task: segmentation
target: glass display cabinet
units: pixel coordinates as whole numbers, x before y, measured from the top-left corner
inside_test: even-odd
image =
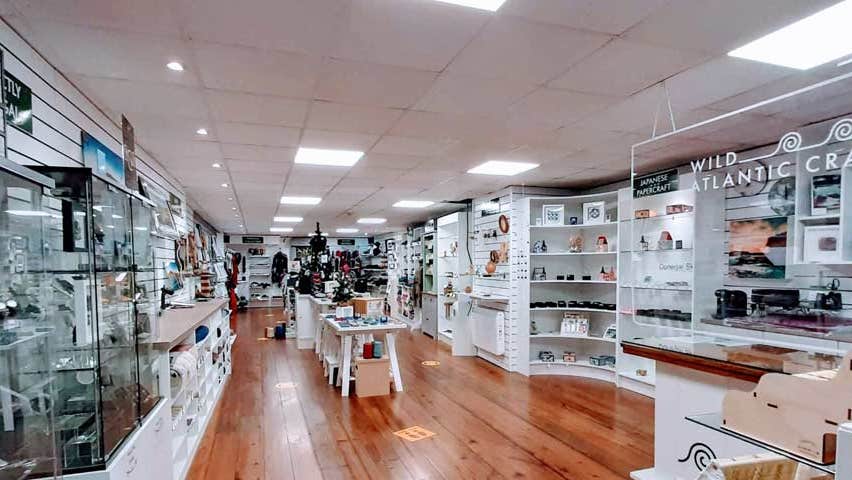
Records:
[[[154,290],[154,262],[150,234],[154,215],[149,202],[94,175],[86,168],[38,167],[38,171],[55,180],[54,197],[60,201],[62,229],[47,240],[53,253],[48,260],[48,269],[55,274],[54,284],[67,300],[67,318],[58,337],[56,416],[63,471],[67,473],[101,469],[159,399],[154,352],[146,341],[152,337],[157,311],[157,296]]]
[[[55,373],[53,369],[54,347],[65,305],[54,293],[52,276],[46,270],[45,260],[51,254],[45,250],[47,232],[56,231],[58,217],[57,202],[44,192],[54,185],[51,179],[0,157],[0,254],[3,260],[0,264],[0,479],[23,479],[56,476],[58,466],[54,422],[56,407],[54,388]]]

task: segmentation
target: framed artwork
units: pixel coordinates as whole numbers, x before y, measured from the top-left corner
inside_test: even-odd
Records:
[[[100,176],[122,186],[125,184],[125,168],[123,159],[85,131],[81,131],[82,154],[85,165],[93,169]]]
[[[840,244],[840,229],[839,225],[827,225],[823,226],[804,226],[803,253],[803,261],[806,263],[823,263],[827,264],[836,263],[840,258],[840,254],[839,250]]]
[[[583,204],[583,224],[602,224],[605,220],[605,202],[601,201],[597,202],[589,202]]]
[[[388,239],[386,240],[385,241],[385,253],[388,254],[395,252],[395,240],[393,239]]]
[[[564,205],[542,205],[542,211],[543,225],[547,226],[556,225],[564,225],[564,213],[565,209]]]
[[[147,180],[143,180],[142,184],[147,198],[155,204],[154,218],[158,234],[170,238],[176,238],[179,236],[174,219],[171,212],[168,193],[157,185]]]
[[[177,263],[173,261],[168,261],[163,263],[164,277],[164,283],[163,287],[176,293],[184,287],[183,278]]]
[[[730,277],[739,278],[784,279],[786,275],[786,262],[788,239],[788,217],[769,217],[768,218],[734,221],[729,223],[728,260],[728,273]]]
[[[174,218],[184,218],[184,212],[182,200],[177,196],[170,192],[168,194],[169,202],[169,206],[171,211]]]
[[[841,194],[841,175],[837,174],[829,175],[818,175],[811,178],[811,215],[825,215],[831,210],[835,210],[840,208]]]

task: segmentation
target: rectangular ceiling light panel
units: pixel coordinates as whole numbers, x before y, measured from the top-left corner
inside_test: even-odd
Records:
[[[352,166],[357,163],[364,154],[364,152],[358,151],[321,149],[311,148],[299,148],[295,157],[295,163],[300,164],[330,166]]]
[[[312,197],[290,196],[283,196],[279,199],[281,204],[299,205],[318,205],[321,201],[321,197]]]
[[[388,220],[384,218],[377,218],[368,217],[364,218],[357,219],[357,223],[362,224],[382,224],[384,223]]]
[[[359,230],[356,228],[337,228],[336,231],[338,233],[342,233],[346,234],[357,233]]]
[[[538,167],[539,164],[518,162],[500,161],[491,160],[469,170],[466,173],[487,175],[512,176],[519,174]]]
[[[506,0],[435,0],[441,3],[447,3],[467,7],[496,12]]]
[[[294,229],[291,227],[271,227],[269,232],[278,233],[286,233],[293,232]]]
[[[846,0],[780,29],[732,51],[727,55],[802,70],[806,70],[852,54],[852,37],[848,30],[852,20],[852,0]]]
[[[287,223],[298,223],[303,221],[303,217],[291,216],[277,216],[273,218],[274,222]]]
[[[425,208],[435,204],[433,201],[421,200],[401,200],[397,202],[392,206],[399,208]]]

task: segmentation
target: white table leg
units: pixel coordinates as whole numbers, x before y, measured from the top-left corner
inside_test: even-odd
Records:
[[[389,332],[386,335],[387,348],[390,361],[394,382],[396,392],[403,392],[403,386],[395,344],[395,335]]]
[[[321,360],[321,348],[324,320],[317,322],[315,333],[315,339],[314,337],[315,345],[315,353]]]
[[[338,363],[338,374],[336,382],[336,386],[342,386],[342,367],[343,355],[345,339],[346,335],[340,335],[340,345],[339,350],[337,355]]]
[[[2,413],[4,424],[4,431],[10,432],[15,430],[12,398],[11,393],[6,389],[0,389],[0,405],[2,405]]]
[[[341,365],[342,371],[338,374],[342,376],[342,397],[349,397],[350,379],[351,356],[352,350],[352,335],[343,335],[343,360]]]

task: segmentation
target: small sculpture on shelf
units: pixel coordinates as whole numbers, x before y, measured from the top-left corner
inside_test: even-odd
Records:
[[[645,239],[643,234],[640,238],[639,245],[639,250],[642,251],[648,251],[649,249],[649,244]]]
[[[604,253],[609,251],[609,247],[607,238],[605,235],[601,235],[597,238],[596,247],[596,251],[600,253]]]
[[[584,246],[584,239],[581,233],[577,233],[579,234],[572,235],[569,239],[568,251],[571,253],[582,253]]]
[[[545,241],[543,240],[539,240],[535,242],[533,246],[532,253],[546,253],[547,251],[547,245]]]
[[[663,230],[660,235],[658,243],[658,250],[673,250],[673,239],[671,234],[668,230]]]

